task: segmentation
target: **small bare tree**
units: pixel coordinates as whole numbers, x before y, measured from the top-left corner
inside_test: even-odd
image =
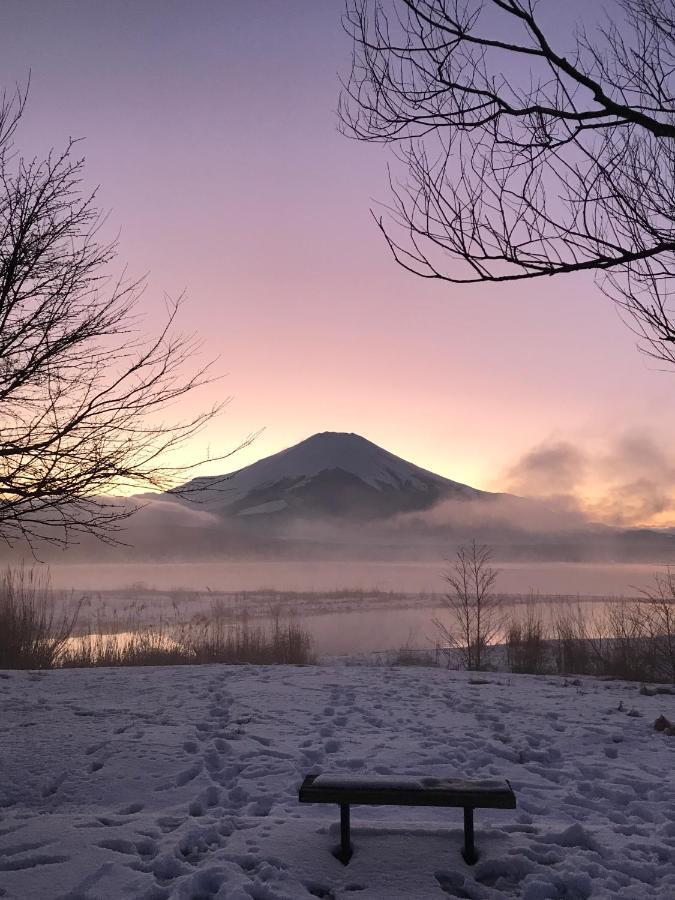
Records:
[[[25,107],[26,93],[18,88],[15,94],[0,96],[0,539],[10,544],[22,538],[32,546],[42,540],[65,544],[75,535],[86,533],[111,541],[122,520],[134,510],[132,505],[111,499],[112,494],[174,486],[192,466],[177,465],[173,453],[194,435],[221,409],[218,403],[180,422],[166,413],[181,398],[213,380],[208,366],[194,365],[200,342],[173,329],[181,301],[167,301],[166,322],[152,338],[141,331],[138,304],[144,284],[112,279],[108,269],[116,254],[116,243],[102,243],[98,237],[101,219],[92,194],[83,191],[83,159],[75,157],[75,142],[43,159],[23,159],[11,145]]]
[[[566,36],[546,13],[559,4],[522,0],[347,0],[344,23],[353,43],[353,62],[339,109],[345,131],[356,139],[393,145],[405,175],[391,179],[393,199],[391,220],[376,219],[398,264],[421,277],[456,283],[529,280],[582,271],[596,272],[602,287],[617,301],[648,353],[675,366],[675,204],[675,0],[616,0],[614,10],[599,9],[600,24]]]
[[[442,604],[450,617],[449,623],[436,618],[433,622],[441,638],[449,647],[458,650],[466,670],[480,670],[485,662],[485,649],[500,636],[503,625],[503,617],[501,613],[501,598],[492,592],[499,573],[491,566],[492,552],[487,546],[477,545],[475,539],[469,547],[460,546],[455,557],[443,577],[449,588]]]

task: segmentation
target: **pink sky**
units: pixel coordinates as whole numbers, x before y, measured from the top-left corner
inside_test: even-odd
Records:
[[[121,229],[120,258],[133,274],[150,273],[146,303],[149,325],[158,320],[164,293],[189,292],[184,324],[204,335],[207,356],[218,355],[227,378],[213,391],[235,397],[225,414],[190,449],[189,454],[220,453],[264,426],[264,435],[230,462],[234,469],[322,430],[356,431],[398,454],[446,476],[490,490],[504,484],[504,471],[532,446],[554,438],[601,449],[626,430],[648,433],[666,449],[675,439],[675,384],[672,374],[659,373],[634,350],[633,339],[610,304],[585,277],[495,288],[446,286],[420,281],[395,266],[368,213],[373,198],[388,200],[384,150],[347,141],[336,130],[337,71],[346,71],[350,46],[340,27],[341,0],[204,0],[200,3],[4,0],[0,38],[0,83],[10,87],[32,70],[31,102],[17,144],[28,153],[61,145],[69,135],[84,136],[89,178],[101,184],[100,204],[111,211],[110,229]]]

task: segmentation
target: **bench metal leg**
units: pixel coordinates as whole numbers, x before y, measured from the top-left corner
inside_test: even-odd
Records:
[[[474,809],[471,807],[464,807],[464,849],[462,854],[464,859],[467,864],[472,865],[477,861],[477,856],[475,848],[474,833],[474,822],[473,815]]]
[[[341,841],[339,850],[335,855],[345,866],[349,861],[353,854],[350,837],[350,808],[349,804],[340,804],[340,833]]]

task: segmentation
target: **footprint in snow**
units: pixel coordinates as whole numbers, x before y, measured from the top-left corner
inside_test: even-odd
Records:
[[[200,773],[202,769],[202,762],[199,761],[189,768],[178,773],[175,780],[176,786],[183,786],[196,778]]]
[[[41,795],[44,798],[50,797],[56,793],[67,777],[67,772],[63,771],[55,778],[51,780],[42,788]]]
[[[117,811],[117,815],[129,815],[137,813],[143,810],[145,804],[138,802],[134,802]]]
[[[86,748],[85,753],[87,755],[91,755],[105,747],[108,742],[107,741],[103,741],[92,745]]]
[[[157,819],[157,824],[163,834],[168,834],[178,829],[186,820],[186,816],[165,816]]]

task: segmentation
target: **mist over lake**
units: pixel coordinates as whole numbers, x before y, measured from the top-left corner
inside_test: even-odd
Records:
[[[86,596],[85,618],[101,619],[100,631],[125,629],[131,618],[153,628],[169,621],[184,623],[213,616],[214,606],[253,617],[255,621],[271,622],[275,609],[284,616],[291,615],[310,633],[313,646],[320,657],[365,653],[383,653],[405,647],[412,649],[432,649],[440,639],[432,620],[448,616],[441,603],[445,585],[442,576],[444,562],[437,563],[380,563],[278,562],[186,563],[53,566],[52,573],[53,586],[68,593],[73,603]],[[550,623],[561,610],[579,607],[585,617],[601,613],[616,599],[635,596],[652,579],[656,566],[641,564],[505,563],[499,566],[498,592],[504,596],[504,613],[519,617],[530,594],[537,595],[544,619]]]
[[[252,591],[267,588],[283,591],[330,591],[346,589],[428,593],[441,593],[443,589],[442,573],[446,562],[433,562],[292,561],[162,562],[133,563],[53,564],[50,568],[53,587],[61,590],[92,591],[124,589],[137,584],[157,590],[224,591]],[[499,572],[498,589],[507,593],[579,594],[597,596],[633,596],[663,564],[639,563],[495,562]]]

